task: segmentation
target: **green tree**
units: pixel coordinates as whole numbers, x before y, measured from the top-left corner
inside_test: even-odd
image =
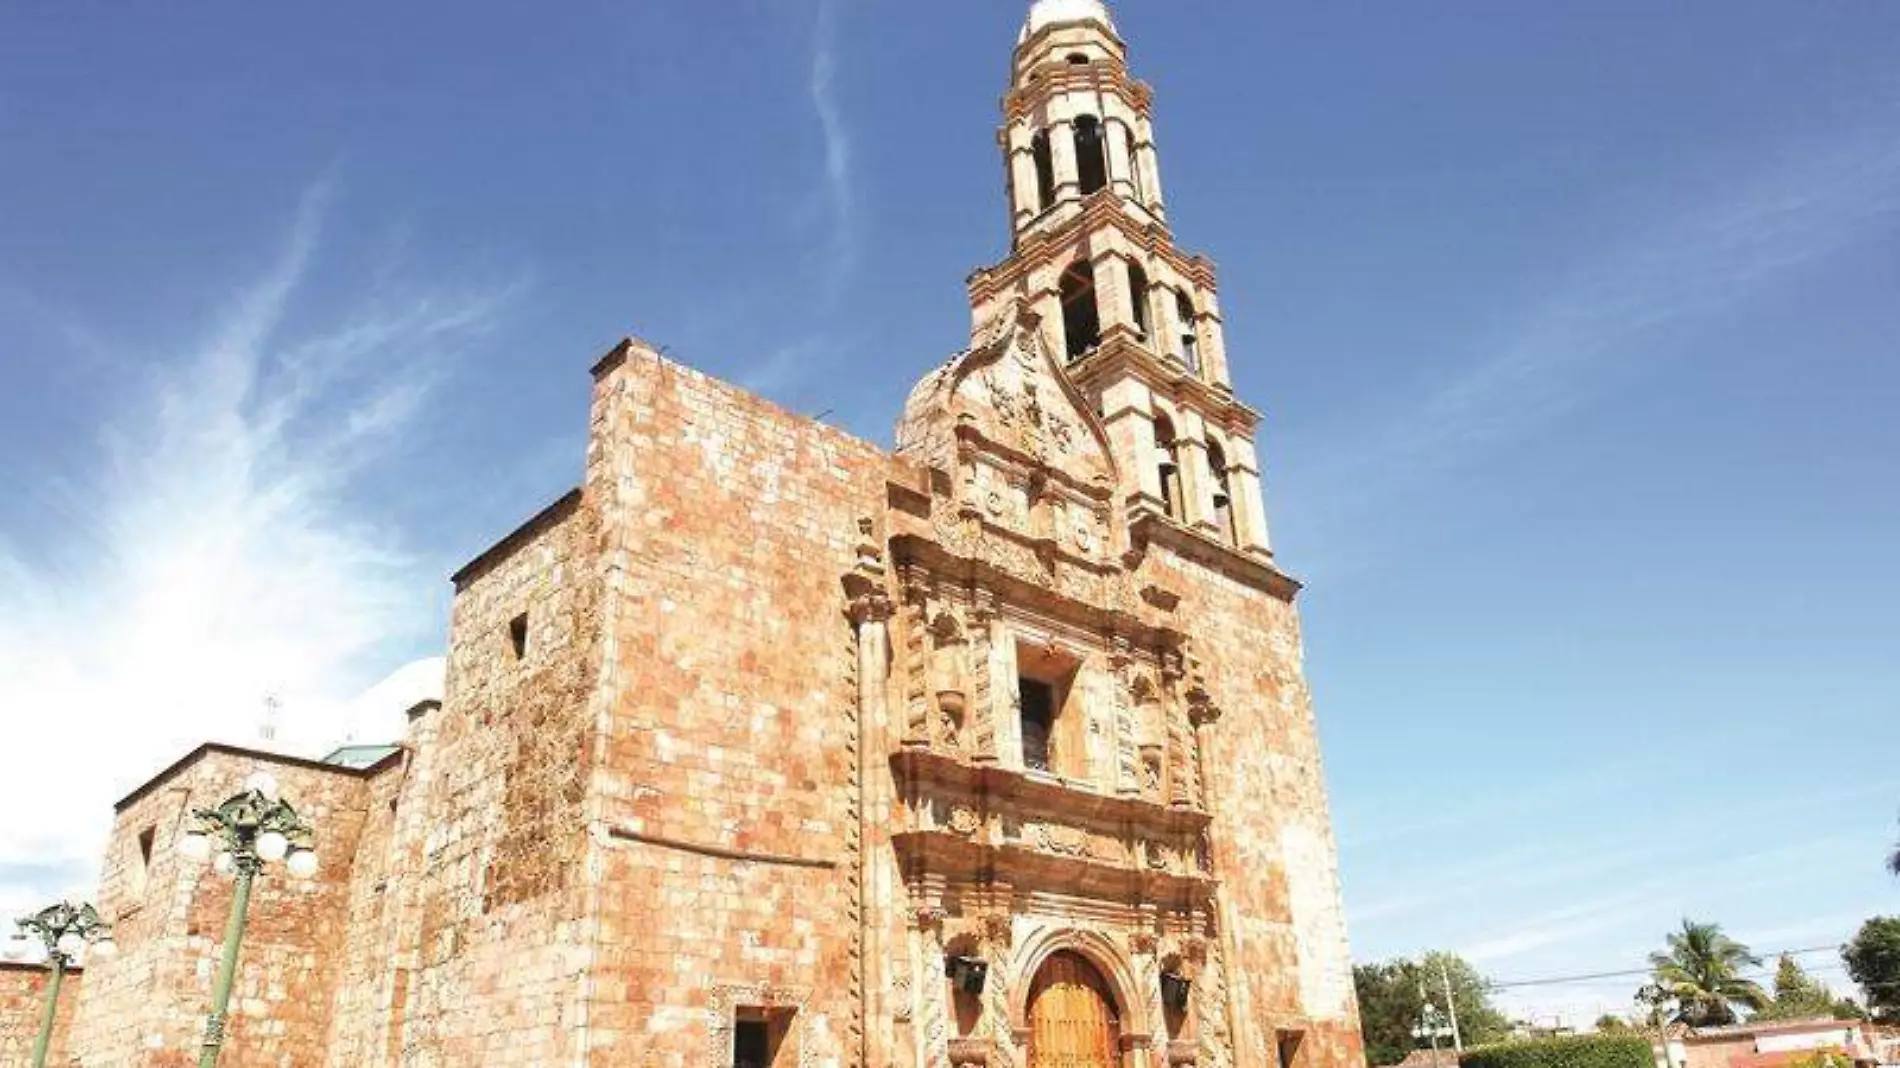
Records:
[[[1595,1023],[1595,1031],[1604,1035],[1621,1035],[1633,1033],[1635,1029],[1629,1022],[1622,1017],[1607,1013],[1600,1016]]]
[[[1434,951],[1424,955],[1418,963],[1426,981],[1427,999],[1444,1007],[1444,983],[1448,978],[1452,993],[1451,1004],[1455,1009],[1463,1044],[1468,1047],[1502,1040],[1510,1034],[1510,1021],[1491,1002],[1489,980],[1467,961],[1453,953]]]
[[[1865,922],[1854,939],[1842,949],[1842,958],[1851,977],[1862,989],[1868,1006],[1875,1018],[1889,1022],[1900,1021],[1900,917],[1875,917]]]
[[[1900,843],[1897,843],[1892,853],[1888,856],[1886,864],[1890,873],[1896,876],[1900,876]]]
[[[1697,923],[1685,918],[1681,930],[1668,935],[1668,950],[1651,954],[1654,979],[1678,1004],[1675,1019],[1694,1027],[1734,1023],[1737,1007],[1760,1011],[1771,1001],[1759,984],[1741,977],[1742,970],[1761,965],[1746,946],[1724,935],[1716,923]]]
[[[1412,1029],[1418,1023],[1423,1002],[1415,963],[1401,958],[1377,963],[1356,965],[1353,971],[1367,1062],[1372,1065],[1391,1065],[1403,1060],[1413,1047]]]
[[[1420,1044],[1411,1032],[1420,1024],[1423,1007],[1427,1001],[1445,1009],[1444,984],[1449,977],[1461,1034],[1467,1047],[1496,1040],[1508,1034],[1508,1020],[1490,1003],[1487,980],[1468,963],[1452,953],[1429,953],[1418,959],[1398,958],[1354,967],[1354,979],[1368,1064],[1395,1065]]]
[[[1813,979],[1789,954],[1783,954],[1778,961],[1773,1000],[1761,1009],[1756,1018],[1770,1020],[1787,1020],[1835,1016],[1836,1000],[1829,988]]]

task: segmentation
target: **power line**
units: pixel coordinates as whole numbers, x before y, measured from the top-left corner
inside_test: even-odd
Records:
[[[1634,969],[1617,970],[1580,974],[1514,980],[1489,984],[1491,989],[1506,989],[1591,981],[1605,979],[1650,976],[1654,969],[1646,967]],[[1842,946],[1836,944],[1820,946],[1779,950],[1760,954],[1764,957],[1797,956],[1821,952],[1838,952]]]

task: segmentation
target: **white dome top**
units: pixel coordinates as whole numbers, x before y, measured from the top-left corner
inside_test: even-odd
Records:
[[[1033,34],[1050,25],[1070,22],[1093,21],[1101,24],[1112,33],[1114,26],[1105,4],[1100,0],[1036,0],[1029,11],[1024,29],[1019,36],[1019,43],[1026,40]]]

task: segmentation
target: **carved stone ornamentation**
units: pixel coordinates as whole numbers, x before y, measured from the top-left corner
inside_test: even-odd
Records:
[[[1047,851],[1070,856],[1085,857],[1091,855],[1089,834],[1076,828],[1059,825],[1039,824],[1036,833],[1036,841],[1039,847]]]
[[[980,815],[974,810],[966,806],[956,806],[950,813],[946,826],[956,834],[966,837],[972,836],[981,826],[982,822]]]
[[[987,1068],[989,1063],[990,1045],[988,1039],[973,1037],[951,1038],[946,1046],[950,1068]]]

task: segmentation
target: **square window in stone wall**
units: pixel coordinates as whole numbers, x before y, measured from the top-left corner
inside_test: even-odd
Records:
[[[733,1068],[777,1068],[780,1055],[795,1010],[779,1008],[770,1009],[750,1006],[735,1007],[733,1042]]]

